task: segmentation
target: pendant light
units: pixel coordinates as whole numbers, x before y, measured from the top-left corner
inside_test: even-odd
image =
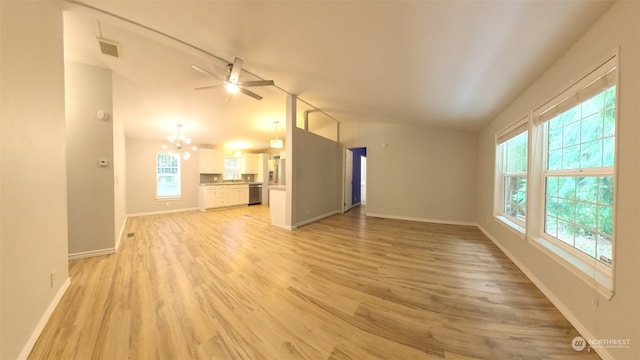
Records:
[[[275,135],[276,133],[275,139],[271,139],[270,142],[270,147],[273,148],[283,148],[283,141],[279,139],[278,138],[278,125],[279,121],[275,121],[274,123],[275,127]]]

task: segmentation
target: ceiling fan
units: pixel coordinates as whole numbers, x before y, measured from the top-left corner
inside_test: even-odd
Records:
[[[230,74],[225,78],[222,77],[193,64],[190,65],[191,68],[205,74],[219,79],[225,82],[224,86],[229,93],[236,93],[240,92],[261,101],[263,97],[247,89],[249,87],[265,86],[274,85],[274,80],[261,80],[240,82],[239,79],[242,68],[243,60],[237,57],[235,57],[233,64],[227,64],[226,69]],[[211,86],[197,87],[196,90],[201,90],[214,88],[220,85],[213,85]]]

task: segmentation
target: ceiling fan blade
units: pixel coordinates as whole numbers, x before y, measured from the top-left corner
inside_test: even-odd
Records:
[[[215,88],[222,86],[220,85],[213,85],[209,86],[206,86],[193,88],[196,90],[203,90]]]
[[[217,78],[221,80],[225,81],[228,80],[224,78],[211,72],[200,67],[196,65],[192,64],[191,63],[190,67],[195,70],[204,74]]]
[[[273,80],[259,80],[255,81],[251,81],[243,82],[238,83],[239,86],[244,87],[266,86],[274,85],[275,84]]]
[[[254,98],[258,100],[261,100],[263,97],[245,88],[241,87],[240,86],[239,91],[242,93],[249,96]]]
[[[232,66],[232,68],[229,77],[229,81],[235,84],[238,84],[239,78],[242,68],[243,60],[237,57],[236,57]]]

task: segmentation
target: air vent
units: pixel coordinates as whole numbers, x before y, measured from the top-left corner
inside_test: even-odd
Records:
[[[118,43],[101,38],[98,38],[98,40],[100,47],[101,52],[106,55],[112,56],[120,59],[121,53],[120,45]]]

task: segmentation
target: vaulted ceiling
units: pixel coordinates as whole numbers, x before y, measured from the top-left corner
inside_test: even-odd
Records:
[[[163,139],[179,121],[196,143],[221,146],[231,141],[245,141],[250,149],[267,148],[268,139],[274,136],[274,120],[284,121],[286,92],[294,94],[327,114],[313,116],[329,122],[331,117],[341,121],[416,123],[470,130],[478,130],[514,99],[563,53],[612,5],[613,1],[316,1],[112,1],[65,2],[65,55],[67,59],[109,68],[114,72],[114,112],[123,118],[127,136],[133,138]],[[225,66],[237,56],[245,60],[240,80],[273,79],[278,87],[251,88],[265,99],[258,101],[243,95],[229,96],[222,87],[197,91],[194,87],[221,84],[220,80],[195,71],[188,65],[195,64],[221,76],[226,76]],[[98,34],[121,45],[122,57],[118,59],[101,54],[96,39]],[[310,109],[308,105],[300,104],[301,110]]]

